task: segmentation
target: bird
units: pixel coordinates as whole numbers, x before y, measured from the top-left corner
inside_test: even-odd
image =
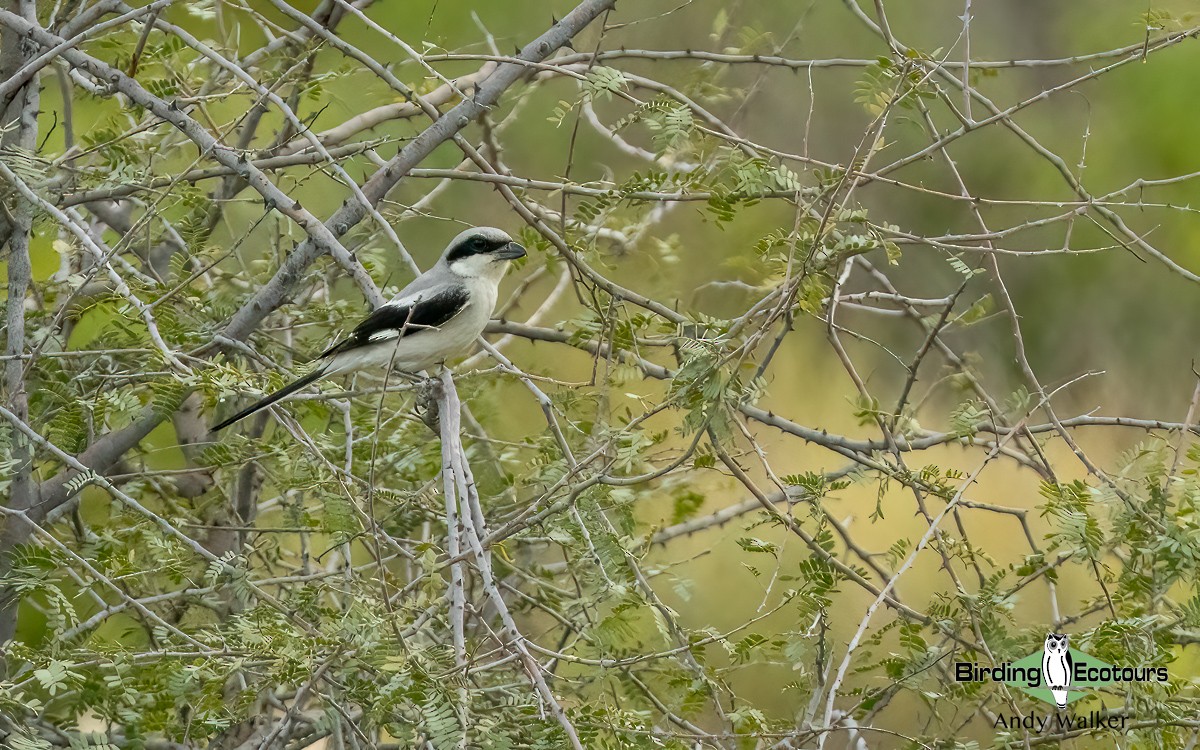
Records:
[[[312,372],[290,383],[214,426],[211,432],[217,432],[267,407],[319,379],[367,369],[385,369],[390,365],[401,372],[414,373],[441,363],[466,348],[480,336],[491,317],[497,301],[499,284],[512,261],[527,256],[526,250],[504,231],[493,227],[477,227],[463,231],[450,241],[435,265],[408,284],[394,298],[378,307],[357,325],[348,336],[330,346],[316,358],[321,364]]]
[[[1047,635],[1044,645],[1044,652],[1042,662],[1042,675],[1044,686],[1050,689],[1058,709],[1065,709],[1068,697],[1068,689],[1071,683],[1073,667],[1073,661],[1068,647],[1069,639],[1067,635],[1052,633]]]

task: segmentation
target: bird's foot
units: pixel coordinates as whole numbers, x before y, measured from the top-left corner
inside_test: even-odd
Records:
[[[416,416],[423,422],[436,434],[440,434],[440,413],[441,383],[439,379],[430,377],[419,380],[416,389],[416,399],[414,405]]]

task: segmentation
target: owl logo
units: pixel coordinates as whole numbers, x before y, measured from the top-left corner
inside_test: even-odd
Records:
[[[1073,668],[1072,658],[1068,646],[1068,636],[1064,634],[1051,633],[1046,637],[1042,662],[1043,687],[1049,688],[1059,709],[1063,709],[1067,706],[1068,689],[1070,685]]]

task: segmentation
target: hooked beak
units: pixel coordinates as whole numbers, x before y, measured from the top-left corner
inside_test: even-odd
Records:
[[[499,259],[506,260],[513,260],[526,256],[527,252],[521,245],[515,242],[510,242],[493,252],[494,256]]]

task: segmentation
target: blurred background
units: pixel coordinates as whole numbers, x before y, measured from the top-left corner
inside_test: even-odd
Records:
[[[932,141],[917,107],[894,107],[876,138],[879,63],[891,51],[871,26],[876,8],[863,6],[866,22],[842,2],[649,1],[618,3],[602,33],[590,26],[572,45],[575,51],[689,50],[786,58],[794,65],[613,55],[602,64],[682,91],[746,140],[775,151],[804,186],[817,185],[822,168],[848,165],[872,145],[867,171],[885,176],[856,187],[849,203],[892,232],[900,252],[892,264],[881,249],[864,255],[906,297],[939,300],[962,290],[942,336],[999,402],[1031,386],[1018,363],[1011,324],[977,238],[976,208],[992,234],[998,264],[1019,319],[1029,366],[1048,391],[1086,375],[1053,397],[1055,413],[1184,422],[1196,382],[1196,322],[1200,317],[1199,217],[1200,44],[1192,37],[1151,52],[1150,41],[1193,27],[1194,2],[1168,2],[893,2],[884,4],[893,38],[962,76],[962,60],[971,59],[970,86],[1003,109],[1036,99],[998,123],[978,100],[970,105],[975,125],[947,147],[974,201],[967,201],[940,151],[919,156]],[[796,538],[753,512],[646,549],[642,562],[657,592],[692,634],[733,631],[786,643],[760,659],[711,647],[709,656],[742,704],[784,724],[802,716],[815,688],[811,661],[824,651],[837,666],[872,597],[853,584],[839,584],[819,630],[781,603],[810,551]],[[726,221],[701,202],[626,205],[601,217],[608,232],[570,232],[587,261],[607,278],[689,316],[731,321],[742,315],[782,278],[760,251],[763,238],[793,230],[798,209],[786,199],[745,203]],[[625,184],[634,173],[715,161],[718,148],[698,135],[664,149],[643,121],[620,127],[626,149],[578,115],[579,85],[566,76],[511,90],[493,113],[505,167],[519,177],[584,185]],[[478,71],[481,59],[438,59],[439,54],[488,55],[486,36],[506,55],[574,7],[571,2],[418,0],[370,5],[369,18],[425,53],[448,79]],[[866,441],[881,437],[828,337],[827,306],[798,314],[765,373],[760,406],[807,427]],[[431,266],[447,240],[469,224],[524,230],[508,203],[486,182],[453,179],[430,202],[420,202],[440,180],[417,174],[404,180],[381,207],[422,269]],[[667,398],[668,385],[628,371],[597,376],[597,359],[567,346],[516,339],[504,351],[524,371],[558,381],[548,392],[577,391],[616,423]],[[848,359],[884,410],[896,402],[927,331],[895,308],[847,305],[837,312]],[[891,571],[904,559],[885,554],[900,539],[911,547],[929,528],[908,487],[863,472],[822,498],[822,508]],[[239,249],[221,268],[239,281],[212,304],[215,320],[233,311],[303,235],[286,221],[262,220],[262,200],[247,190],[226,200],[206,245]],[[314,56],[312,81],[295,108],[318,133],[399,97],[378,78],[325,47]],[[1053,619],[1081,614],[1076,630],[1097,626],[1095,571],[1082,563],[1059,571],[1056,606],[1044,579],[1013,593],[1003,603],[1023,657]],[[751,498],[739,481],[712,467],[697,466],[637,491],[635,535],[649,536],[678,522],[679,498],[696,493],[687,517],[701,517]],[[492,382],[475,359],[460,381],[494,440],[539,440],[545,427],[537,404],[515,379]],[[947,707],[932,676],[920,689],[900,696],[875,723],[906,735],[991,738],[987,722]],[[1039,545],[1055,532],[1035,471],[1002,459],[984,469],[969,493],[970,501],[1024,511]],[[913,429],[953,431],[953,414],[970,395],[940,355],[928,356],[911,395]],[[1083,427],[1071,433],[1091,461],[1125,479],[1130,454],[1174,449],[1179,433],[1122,427]],[[195,34],[247,55],[266,41],[261,32],[221,2],[172,6],[163,16]],[[983,543],[991,570],[1014,570],[1030,544],[1014,516],[969,510],[949,534]],[[842,471],[846,458],[761,424],[749,428],[775,476]],[[524,321],[557,286],[565,267],[546,244],[505,281],[504,293],[520,294],[504,318]],[[355,287],[327,267],[330,312],[288,337],[285,356],[317,352],[333,329],[365,308]],[[336,32],[420,91],[442,84],[361,19],[346,17]],[[957,595],[938,555],[926,551],[897,584],[905,602],[924,612]],[[326,170],[293,167],[276,182],[320,218],[332,214],[348,194]],[[392,293],[411,277],[393,249],[367,221],[351,237],[376,282]],[[72,102],[74,137],[86,144],[102,144],[129,125],[112,101],[81,97]],[[1039,442],[1058,482],[1100,486],[1068,444],[1048,431]],[[935,466],[967,475],[980,468],[986,449],[949,444],[911,456],[907,467]],[[65,149],[61,88],[45,85],[39,120],[46,154]],[[379,139],[375,152],[386,159],[426,125],[417,118],[381,123],[351,140]],[[576,332],[589,312],[586,298],[570,289],[541,315],[540,325]],[[187,465],[166,425],[143,443],[145,466],[162,471]],[[74,324],[67,347],[88,350],[110,330],[110,314],[98,308]],[[653,455],[675,456],[691,442],[674,411],[648,419],[646,429],[670,432]],[[148,160],[148,172],[170,175],[193,167],[196,149],[178,141]],[[1071,179],[1182,272],[1086,211]],[[33,244],[35,280],[47,280],[61,267],[53,231],[41,231]],[[251,95],[235,90],[205,104],[213,123],[231,122],[248,110]],[[854,699],[896,678],[881,667],[850,675],[841,693]],[[596,96],[594,116],[611,129],[636,109],[620,96]],[[872,659],[898,648],[890,610],[872,620]],[[579,218],[582,198],[544,191],[529,194],[548,210]],[[145,176],[134,155],[104,164],[106,184]],[[156,209],[170,220],[186,220],[195,207],[182,192],[163,196]],[[933,93],[923,99],[940,134],[962,125]],[[746,470],[766,488],[772,484],[749,445],[735,434]],[[445,144],[421,168],[454,169],[462,154]],[[361,153],[341,163],[361,184],[377,167]],[[255,145],[270,145],[284,118],[269,111]],[[842,292],[881,290],[867,273],[855,271]],[[22,619],[22,639],[35,643],[45,623],[32,613]],[[1180,646],[1172,674],[1189,680],[1194,657]],[[284,27],[291,23],[277,8],[256,0],[253,10]],[[118,55],[139,33],[132,28],[107,38]],[[524,615],[534,632],[553,623],[535,612]],[[531,545],[531,559],[546,563],[558,553]],[[649,642],[655,627],[649,616],[633,625]],[[963,94],[941,82],[947,100],[962,108]],[[869,746],[903,746],[901,739],[873,737]],[[509,480],[526,492],[519,468],[508,465]],[[627,90],[648,101],[657,94],[630,83]],[[231,408],[209,391],[205,409]],[[838,539],[837,554],[859,565]],[[672,366],[668,353],[646,355]]]

